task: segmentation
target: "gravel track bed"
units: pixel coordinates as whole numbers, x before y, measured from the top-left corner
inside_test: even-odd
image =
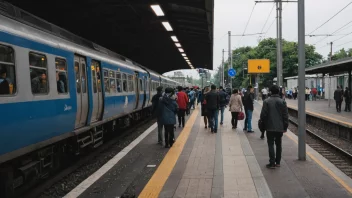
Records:
[[[126,129],[133,131],[120,139],[115,143],[102,151],[96,157],[91,160],[85,165],[80,167],[74,171],[70,174],[66,176],[59,182],[52,186],[41,194],[38,198],[61,198],[71,191],[73,189],[83,181],[91,175],[122,150],[133,141],[155,122],[155,120],[150,120],[140,126],[136,127],[137,128],[132,130],[130,129]]]

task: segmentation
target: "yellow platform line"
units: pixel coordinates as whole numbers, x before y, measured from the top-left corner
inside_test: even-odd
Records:
[[[306,113],[308,113],[313,115],[317,117],[323,118],[327,120],[331,120],[339,124],[341,123],[348,126],[352,128],[352,127],[351,123],[342,121],[341,120],[333,119],[335,118],[325,116],[318,113],[313,112],[308,110],[306,110]],[[331,114],[327,112],[320,112],[323,113],[328,114],[334,117],[340,117],[345,119],[347,118],[337,115]],[[288,105],[286,106],[292,109],[298,110],[299,109],[294,106]]]
[[[199,110],[196,108],[187,122],[184,128],[174,144],[170,149],[159,166],[154,174],[138,197],[142,198],[157,198],[160,193],[162,189],[173,169],[180,155],[189,136],[198,114]]]
[[[332,177],[341,185],[351,194],[352,194],[352,188],[345,182],[332,171],[327,167],[318,159],[312,154],[310,152],[306,152],[306,154],[322,168]],[[289,135],[287,134],[285,134],[287,137],[297,144],[298,144],[297,140],[296,140]]]

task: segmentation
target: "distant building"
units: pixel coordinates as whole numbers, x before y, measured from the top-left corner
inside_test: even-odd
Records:
[[[183,86],[184,86],[184,87],[188,85],[190,83],[187,83],[187,80],[182,71],[175,71],[173,76],[170,76],[170,78],[178,82]]]

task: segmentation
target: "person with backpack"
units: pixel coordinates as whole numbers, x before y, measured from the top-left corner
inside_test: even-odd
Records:
[[[226,107],[226,106],[228,103],[227,98],[227,94],[224,90],[222,86],[220,86],[219,94],[220,102],[220,110],[221,116],[220,125],[223,125],[224,115],[224,111]]]
[[[206,96],[209,92],[209,87],[205,87],[202,92],[200,100],[199,100],[201,104],[201,116],[203,116],[205,127],[205,129],[207,129],[208,121],[208,111],[206,107],[207,102],[205,98],[206,98]]]
[[[160,120],[162,125],[164,125],[165,129],[165,148],[171,148],[174,142],[174,126],[176,123],[176,115],[178,108],[178,106],[175,99],[174,89],[173,89],[169,87],[165,89],[165,93],[160,99],[158,107],[158,114],[161,118]]]
[[[177,103],[179,108],[178,113],[178,119],[179,127],[184,127],[185,125],[185,114],[187,109],[188,97],[186,93],[184,92],[182,87],[180,85],[178,88],[177,99]]]
[[[273,85],[270,89],[272,96],[264,101],[260,116],[260,120],[262,121],[264,126],[259,128],[263,128],[267,133],[267,139],[269,154],[269,164],[266,165],[267,168],[274,169],[277,167],[280,167],[281,158],[282,150],[282,139],[283,135],[287,130],[289,124],[288,115],[288,109],[285,100],[281,99],[279,95],[279,88],[277,85]],[[276,151],[275,153],[274,146],[274,142],[276,146]]]
[[[345,112],[351,112],[351,93],[348,87],[347,86],[344,93],[345,101]]]
[[[246,92],[245,93],[243,98],[243,102],[245,110],[245,116],[246,116],[244,125],[245,125],[243,130],[246,131],[246,129],[248,133],[251,133],[255,131],[252,131],[252,115],[254,108],[254,88],[250,85],[249,85]]]
[[[159,86],[158,88],[157,86],[157,94],[155,94],[152,98],[152,115],[157,118],[158,132],[158,144],[161,144],[161,146],[163,142],[163,138],[162,134],[163,130],[163,125],[161,121],[161,115],[157,112],[159,104],[160,99],[162,96],[163,87]]]
[[[191,90],[188,94],[189,99],[190,103],[190,110],[191,108],[195,109],[194,102],[195,104],[195,95],[196,95],[194,90],[192,87]]]
[[[220,101],[219,94],[216,90],[216,86],[215,85],[211,85],[211,90],[210,92],[206,94],[205,101],[206,99],[206,105],[208,113],[209,127],[210,125],[211,131],[212,132],[217,133],[218,123],[218,113],[220,105]]]

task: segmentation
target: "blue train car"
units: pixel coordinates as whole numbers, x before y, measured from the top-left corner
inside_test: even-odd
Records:
[[[176,87],[178,83],[131,61],[124,57],[70,33],[9,4],[0,2],[6,12],[0,12],[0,128],[0,190],[0,195],[8,196],[31,181],[45,176],[53,169],[57,169],[60,165],[61,158],[73,153],[78,154],[82,149],[95,148],[103,144],[106,133],[111,132],[118,132],[118,128],[130,125],[131,120],[138,120],[148,115],[151,107],[151,98],[156,92],[156,87],[162,85],[166,87]]]

